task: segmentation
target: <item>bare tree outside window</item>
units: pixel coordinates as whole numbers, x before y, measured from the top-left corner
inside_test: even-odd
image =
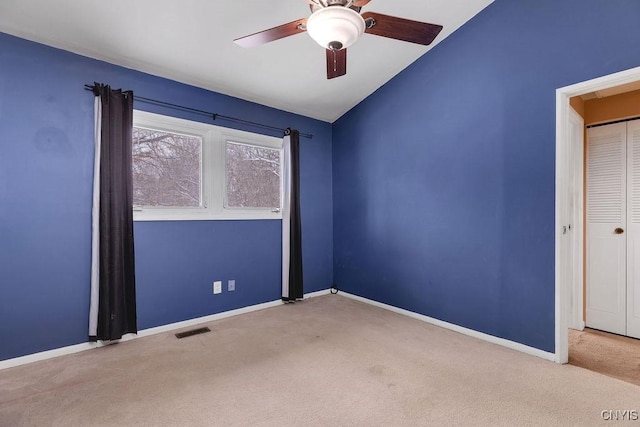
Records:
[[[198,207],[202,205],[201,194],[201,176],[202,138],[196,136],[179,134],[158,130],[133,127],[133,204],[139,206],[190,207]]]
[[[227,207],[239,207],[274,208],[280,207],[281,180],[280,175],[280,150],[237,143],[227,142],[226,147],[226,199]]]

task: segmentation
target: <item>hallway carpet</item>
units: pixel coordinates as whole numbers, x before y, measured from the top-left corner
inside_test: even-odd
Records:
[[[590,370],[640,386],[640,340],[586,328],[585,331],[569,330],[569,363]]]

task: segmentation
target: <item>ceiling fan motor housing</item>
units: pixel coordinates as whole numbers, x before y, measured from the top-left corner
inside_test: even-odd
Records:
[[[364,20],[358,12],[346,7],[336,5],[317,10],[307,19],[307,31],[314,40],[323,47],[332,50],[339,50],[350,46],[364,33],[366,25]]]

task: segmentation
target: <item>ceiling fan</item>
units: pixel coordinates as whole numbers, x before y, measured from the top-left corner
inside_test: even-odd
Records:
[[[440,25],[431,24],[370,12],[360,13],[362,7],[368,4],[371,0],[305,0],[309,3],[312,14],[308,19],[301,19],[253,34],[235,39],[234,42],[244,47],[250,47],[257,46],[306,31],[319,44],[326,49],[327,69],[327,78],[332,79],[346,74],[346,49],[352,44],[364,33],[425,45],[430,45],[444,27]]]

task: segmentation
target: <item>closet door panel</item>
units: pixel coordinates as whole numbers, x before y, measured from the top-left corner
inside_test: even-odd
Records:
[[[640,121],[627,121],[627,165],[628,169],[627,184],[628,215],[627,236],[628,243],[627,274],[627,335],[640,339]]]
[[[627,189],[626,169],[627,164],[626,123],[590,128],[587,135],[587,235],[586,244],[587,266],[586,325],[590,327],[620,334],[626,334],[627,309],[626,304],[627,248],[625,230],[627,217],[626,195]]]

